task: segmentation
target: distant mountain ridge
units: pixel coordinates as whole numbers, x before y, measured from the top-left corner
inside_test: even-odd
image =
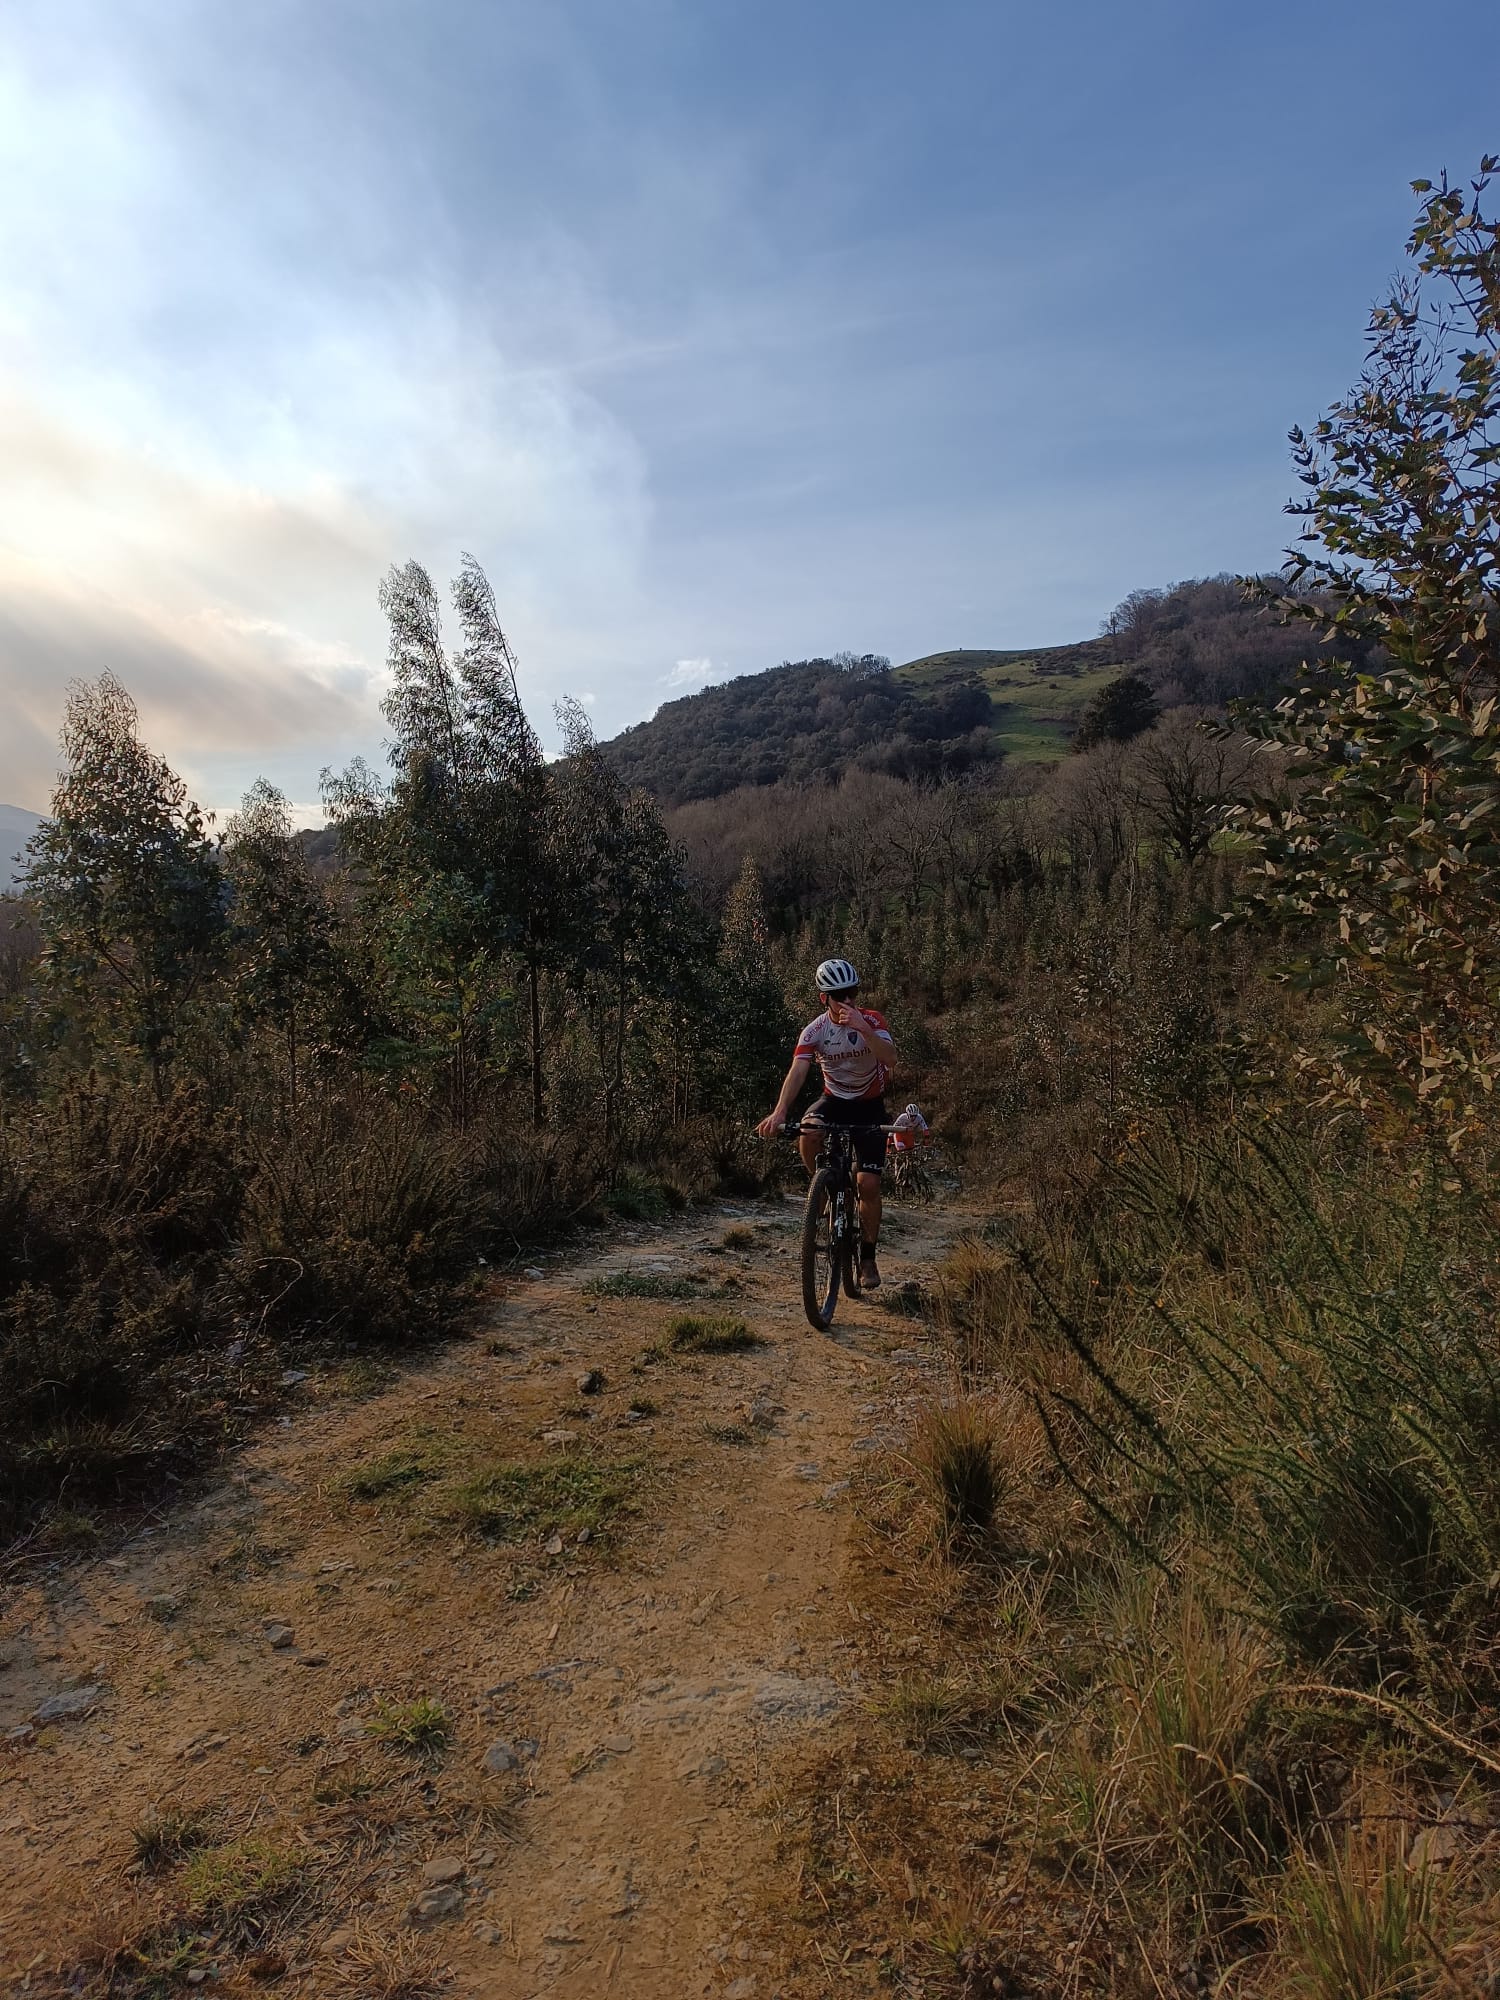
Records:
[[[41,823],[41,816],[22,808],[0,804],[0,895],[15,888],[20,881],[23,871],[23,849]]]
[[[1162,705],[1220,705],[1236,697],[1266,695],[1283,684],[1311,648],[1306,627],[1282,625],[1270,608],[1247,599],[1237,579],[1226,575],[1133,593],[1117,608],[1100,637],[1052,647],[1007,650],[957,649],[931,654],[893,668],[880,657],[846,655],[793,662],[724,682],[671,702],[603,746],[620,775],[671,807],[781,780],[833,781],[849,769],[870,769],[910,779],[946,775],[1000,760],[1043,761],[1065,755],[1076,721],[1089,698],[1114,677],[1131,670],[1148,680]]]

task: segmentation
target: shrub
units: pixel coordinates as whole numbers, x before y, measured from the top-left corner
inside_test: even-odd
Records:
[[[1425,1631],[1450,1645],[1488,1632],[1488,1581],[1500,1566],[1500,1382],[1489,1332],[1495,1235],[1484,1208],[1439,1166],[1414,1191],[1367,1158],[1346,1162],[1282,1125],[1180,1144],[1176,1174],[1132,1167],[1123,1178],[1140,1259],[1154,1261],[1157,1281],[1126,1300],[1138,1330],[1132,1344],[1100,1318],[1051,1303],[1058,1332],[1086,1373],[1086,1385],[1042,1397],[1064,1465],[1116,1527],[1184,1522],[1217,1552],[1266,1624],[1305,1659],[1412,1660]],[[1227,1285],[1217,1275],[1232,1262],[1248,1280]]]
[[[312,1327],[360,1342],[396,1339],[434,1324],[483,1238],[478,1162],[462,1136],[440,1134],[419,1117],[399,1115],[382,1105],[328,1105],[309,1113],[290,1133],[261,1142],[246,1198],[243,1240],[234,1264],[234,1284],[270,1327]]]

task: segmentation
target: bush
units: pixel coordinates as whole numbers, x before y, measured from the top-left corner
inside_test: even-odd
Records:
[[[1328,1133],[1263,1123],[1216,1136],[1159,1138],[1116,1170],[1114,1256],[1138,1275],[1111,1300],[1097,1284],[1091,1302],[1071,1306],[1040,1261],[1034,1277],[1085,1384],[1043,1393],[1043,1410],[1076,1426],[1060,1455],[1116,1526],[1150,1522],[1152,1538],[1190,1526],[1298,1658],[1410,1664],[1433,1646],[1483,1649],[1493,1635],[1491,1580],[1500,1567],[1500,1380],[1490,1332],[1497,1243],[1486,1209],[1439,1162],[1414,1187],[1371,1158],[1342,1159]]]
[[[488,1238],[480,1191],[482,1167],[474,1149],[461,1135],[437,1133],[424,1120],[375,1106],[332,1105],[316,1109],[287,1134],[260,1142],[246,1198],[243,1236],[230,1278],[247,1309],[259,1309],[260,1323],[273,1330],[310,1329],[362,1343],[394,1340],[429,1327],[440,1317],[452,1286]]]

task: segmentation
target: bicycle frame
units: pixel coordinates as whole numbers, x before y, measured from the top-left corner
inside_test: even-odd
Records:
[[[808,1194],[802,1234],[802,1276],[804,1308],[811,1325],[825,1331],[832,1321],[840,1285],[851,1298],[859,1293],[860,1227],[854,1136],[856,1130],[874,1130],[888,1137],[891,1126],[860,1128],[799,1121],[784,1126],[785,1136],[796,1137],[815,1131],[822,1141]]]

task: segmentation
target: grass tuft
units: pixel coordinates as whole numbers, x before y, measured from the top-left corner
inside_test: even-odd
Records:
[[[439,1701],[424,1695],[404,1703],[379,1702],[368,1726],[370,1735],[392,1747],[415,1754],[436,1755],[448,1746],[454,1733],[452,1720]]]
[[[286,1895],[298,1880],[301,1870],[300,1856],[268,1836],[249,1836],[229,1844],[199,1850],[188,1862],[181,1883],[186,1904],[193,1914],[223,1924],[262,1913]]]
[[[745,1351],[764,1344],[760,1337],[754,1334],[743,1319],[724,1314],[683,1316],[669,1322],[666,1345],[669,1351],[678,1354],[716,1354]]]
[[[206,1809],[177,1806],[167,1806],[152,1810],[135,1825],[131,1835],[135,1861],[145,1872],[155,1872],[179,1860],[183,1855],[211,1845],[216,1837],[214,1815]]]
[[[936,1505],[944,1541],[951,1547],[973,1544],[991,1534],[1004,1492],[995,1439],[988,1415],[976,1401],[968,1398],[931,1408],[920,1422],[913,1461],[923,1476]]]
[[[1281,1990],[1301,1993],[1308,2000],[1402,2000],[1427,1988],[1423,1974],[1431,1970],[1428,1947],[1432,1898],[1428,1875],[1408,1868],[1400,1843],[1387,1828],[1381,1836],[1349,1828],[1320,1861],[1299,1851],[1283,1875],[1278,1913],[1289,1985]]]
[[[353,1937],[339,1955],[338,1966],[340,2000],[429,2000],[441,1990],[442,1973],[429,1945],[407,1933],[388,1939],[380,1937],[362,1920],[356,1920]]]

